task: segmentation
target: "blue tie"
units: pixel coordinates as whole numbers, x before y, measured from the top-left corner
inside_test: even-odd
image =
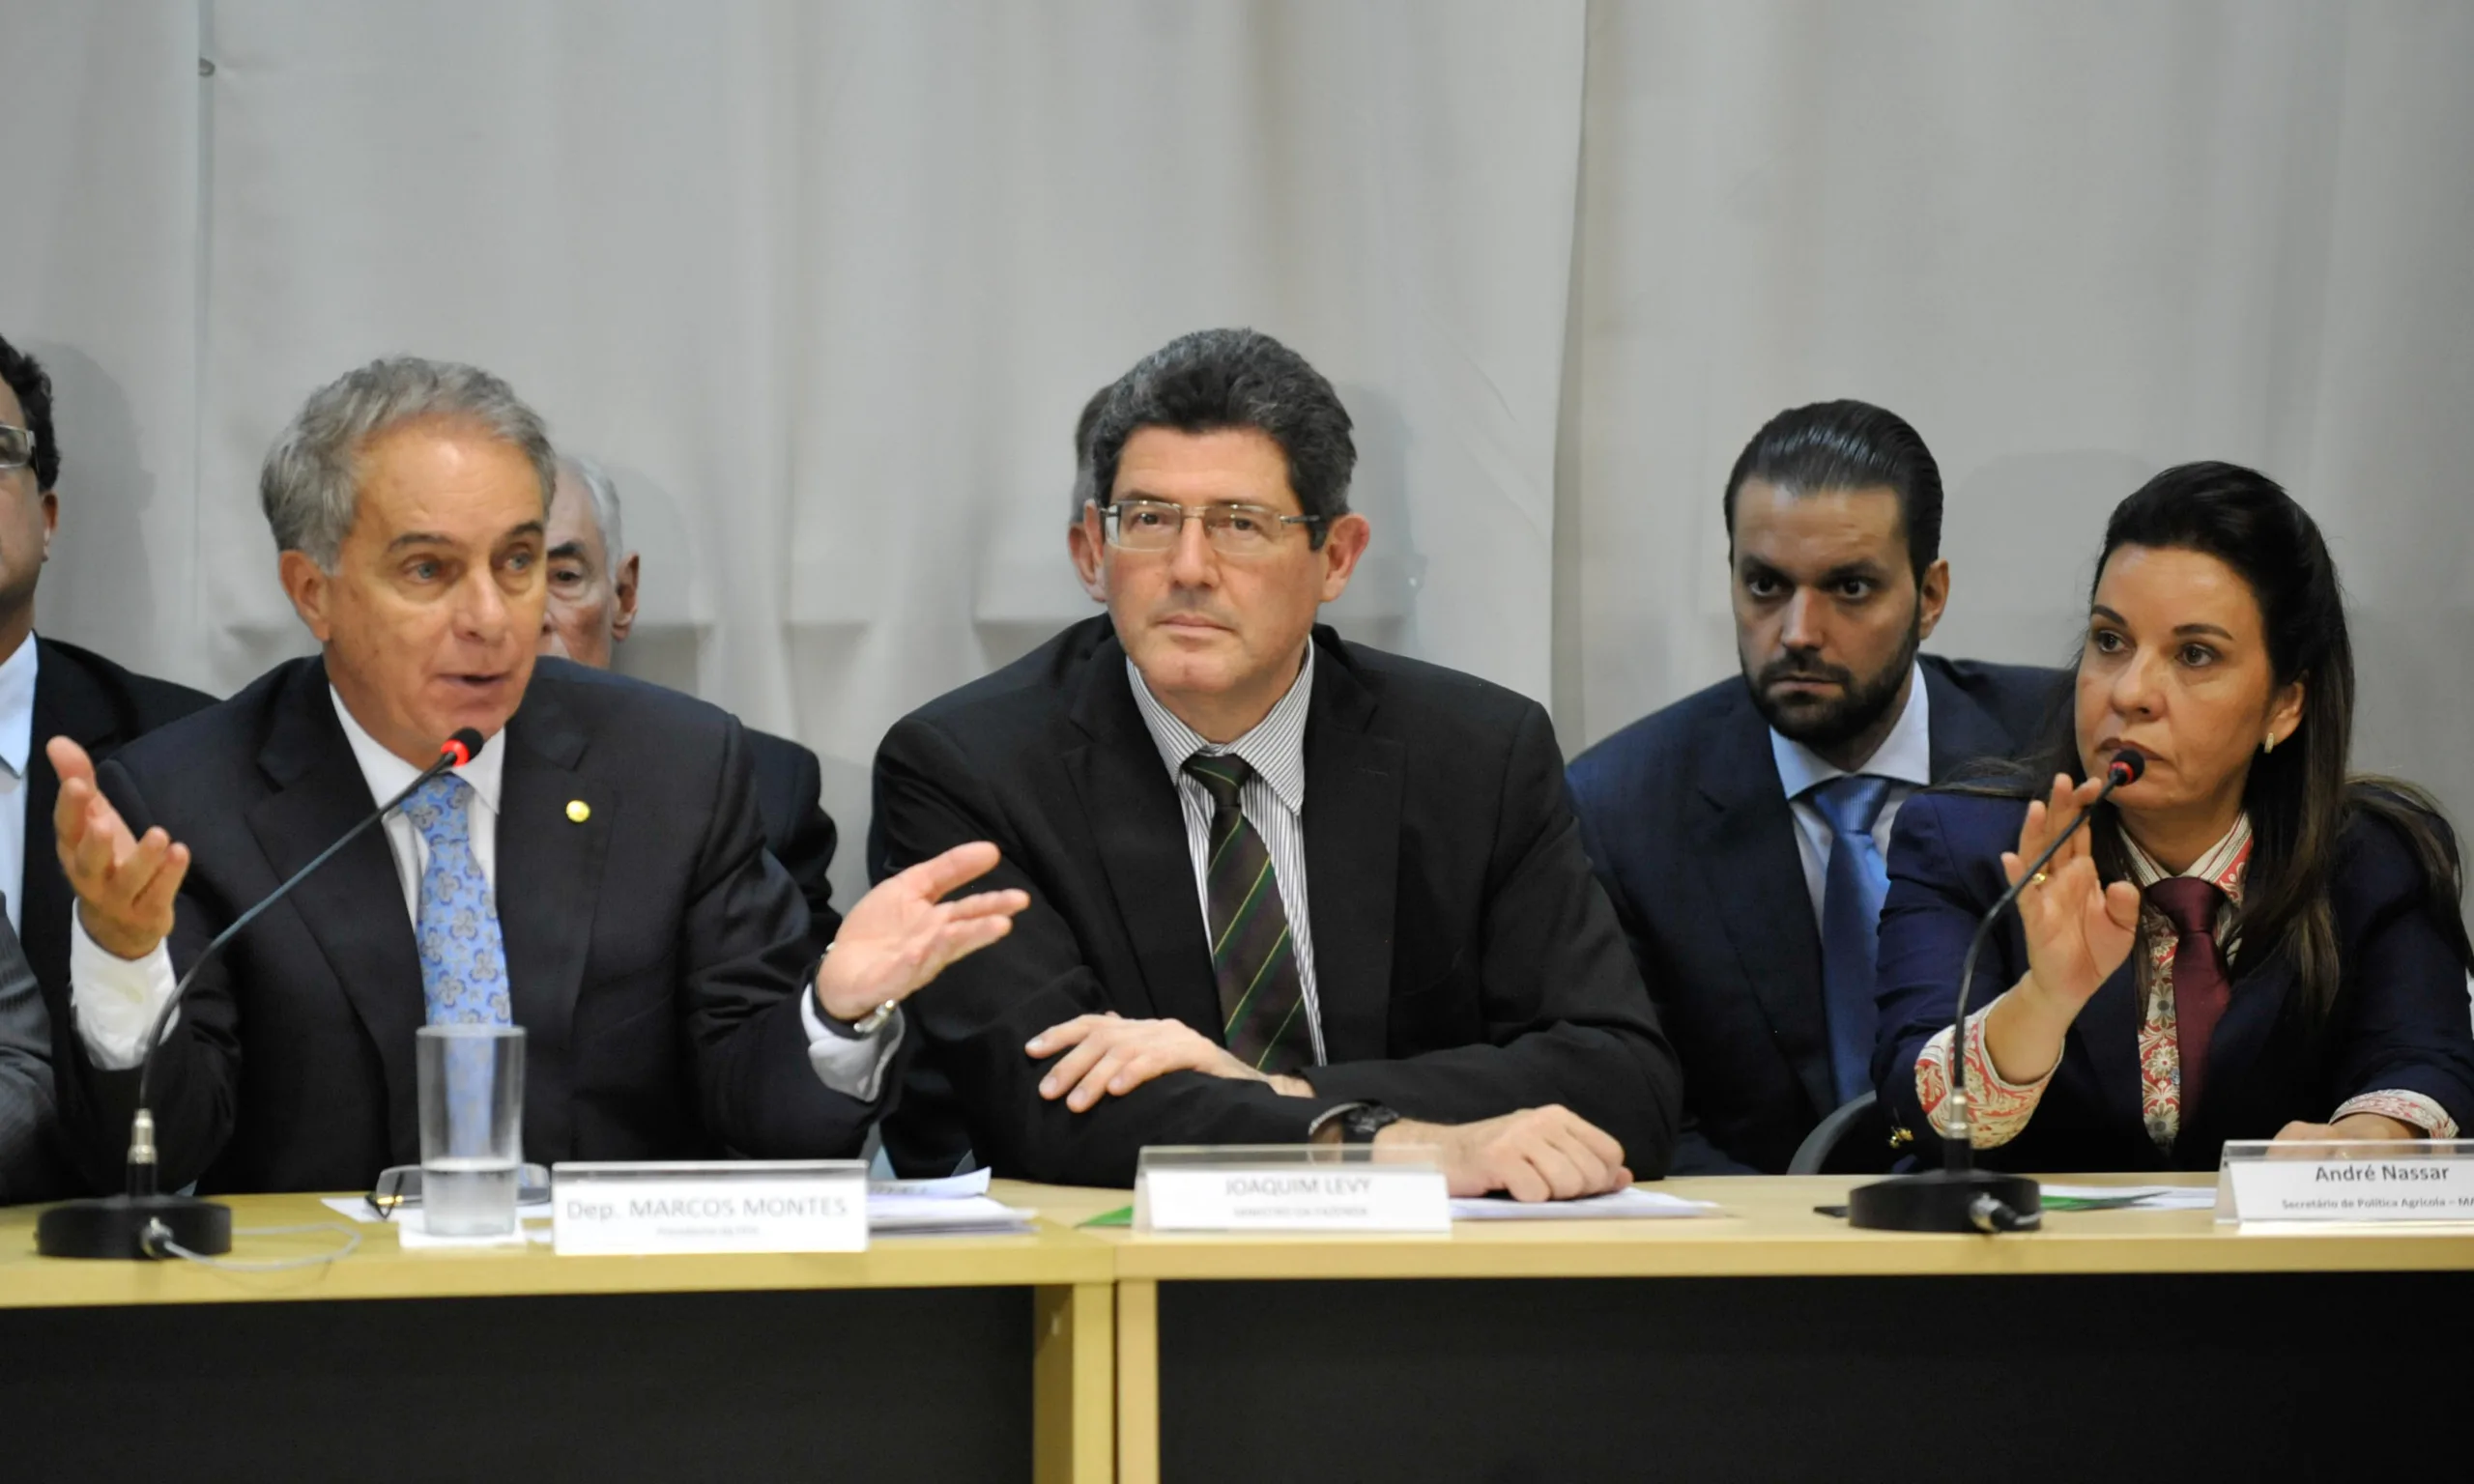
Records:
[[[416,927],[427,1020],[432,1024],[468,1023],[505,1025],[512,1023],[503,944],[492,892],[473,851],[470,821],[471,786],[450,772],[431,779],[403,807],[426,843],[427,859],[420,878]]]
[[[1869,1066],[1876,1032],[1875,973],[1879,917],[1887,887],[1886,868],[1872,833],[1893,781],[1866,775],[1845,775],[1815,785],[1805,795],[1828,823],[1833,837],[1827,870],[1822,921],[1825,1005],[1828,1023],[1834,1089],[1841,1105],[1871,1088]]]

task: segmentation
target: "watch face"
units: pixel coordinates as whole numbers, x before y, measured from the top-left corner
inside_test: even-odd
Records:
[[[1344,1137],[1351,1143],[1370,1143],[1380,1130],[1397,1121],[1398,1115],[1390,1109],[1375,1107],[1366,1107],[1352,1110],[1343,1116],[1342,1125]]]

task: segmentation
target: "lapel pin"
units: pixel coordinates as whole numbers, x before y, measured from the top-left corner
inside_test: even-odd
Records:
[[[566,817],[572,822],[580,824],[588,821],[591,813],[590,807],[583,799],[570,800],[565,808]]]

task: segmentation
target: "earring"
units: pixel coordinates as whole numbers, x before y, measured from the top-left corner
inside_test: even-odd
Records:
[[[2263,746],[2263,755],[2272,754],[2278,739],[2272,728],[2266,734]]]

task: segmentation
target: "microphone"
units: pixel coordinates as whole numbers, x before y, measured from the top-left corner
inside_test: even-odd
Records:
[[[159,1009],[150,1028],[140,1068],[123,1194],[66,1202],[43,1213],[37,1225],[40,1255],[74,1258],[161,1260],[176,1248],[202,1255],[217,1255],[231,1249],[230,1208],[217,1203],[158,1191],[155,1121],[151,1112],[154,1069],[160,1044],[182,999],[206,964],[253,921],[438,775],[469,763],[486,744],[477,729],[462,728],[443,743],[438,756],[416,779],[245,911],[210,941]]]
[[[2126,749],[2116,752],[2106,765],[2104,782],[2096,798],[2057,834],[1980,919],[1963,960],[1953,1018],[1949,1107],[1952,1131],[1943,1137],[1944,1161],[1942,1170],[1884,1180],[1851,1190],[1848,1211],[1851,1226],[1888,1230],[1993,1233],[2037,1229],[2041,1223],[2040,1186],[2033,1179],[1976,1170],[1972,1163],[1971,1099],[1967,1086],[1966,1025],[1977,959],[1995,925],[2057,853],[2117,788],[2136,783],[2144,772],[2144,755]]]

